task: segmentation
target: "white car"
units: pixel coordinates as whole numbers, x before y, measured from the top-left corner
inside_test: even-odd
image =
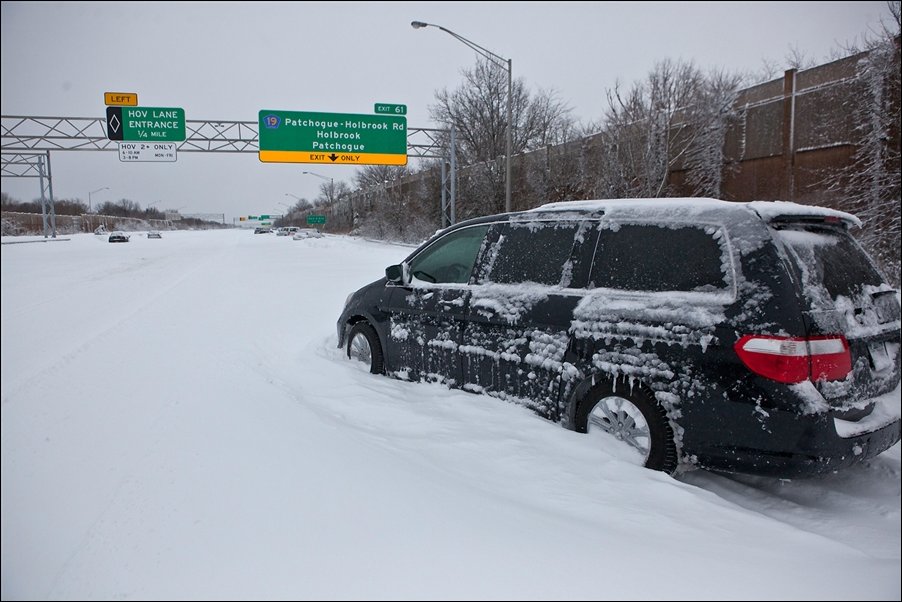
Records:
[[[310,238],[323,238],[324,236],[322,233],[315,229],[309,228],[303,228],[305,229],[300,229],[293,235],[293,240],[302,240]]]

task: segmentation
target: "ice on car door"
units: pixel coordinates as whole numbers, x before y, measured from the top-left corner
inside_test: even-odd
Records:
[[[387,365],[393,369],[397,377],[460,382],[460,363],[458,353],[469,290],[468,283],[488,226],[478,225],[453,231],[437,240],[409,261],[410,284],[406,286],[396,286],[390,296],[387,310],[391,315]]]
[[[529,406],[545,417],[558,420],[557,397],[559,380],[569,340],[568,330],[580,295],[570,287],[583,285],[574,282],[574,277],[584,280],[573,260],[574,247],[583,244],[586,231],[590,229],[585,221],[535,219],[494,225],[487,236],[491,246],[481,259],[474,279],[461,348],[462,376],[466,387],[511,398]]]

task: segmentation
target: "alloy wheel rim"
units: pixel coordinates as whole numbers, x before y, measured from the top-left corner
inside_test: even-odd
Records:
[[[625,398],[614,396],[604,398],[597,403],[590,413],[588,419],[588,430],[598,429],[611,435],[635,449],[643,456],[643,460],[647,460],[651,450],[651,438],[648,424],[638,407]]]
[[[353,359],[369,364],[372,359],[372,352],[368,339],[362,334],[357,333],[351,341],[349,356]]]

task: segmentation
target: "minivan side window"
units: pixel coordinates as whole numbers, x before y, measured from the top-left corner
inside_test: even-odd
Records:
[[[480,282],[489,282],[505,284],[512,284],[529,282],[552,286],[569,286],[571,265],[570,260],[576,234],[580,225],[575,222],[534,222],[498,224],[497,240],[487,253],[485,273],[480,275]]]
[[[590,275],[590,287],[649,292],[678,291],[711,292],[722,290],[728,286],[724,272],[721,246],[715,237],[723,235],[719,229],[692,226],[668,225],[608,224],[602,230]]]
[[[453,232],[441,238],[411,260],[410,265],[410,274],[419,280],[431,283],[467,283],[471,275],[474,263],[488,229],[488,225],[463,228]]]

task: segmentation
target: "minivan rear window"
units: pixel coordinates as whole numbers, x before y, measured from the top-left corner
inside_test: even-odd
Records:
[[[666,291],[715,292],[727,288],[724,254],[717,239],[722,237],[722,231],[714,227],[681,226],[677,225],[607,224],[601,233],[590,275],[590,287],[615,289],[627,291],[660,292]]]
[[[807,287],[823,288],[834,301],[840,296],[851,298],[859,296],[864,285],[879,285],[884,281],[861,249],[848,233],[831,228],[805,227],[800,227],[777,230],[778,236],[792,251],[797,265],[801,271]]]

